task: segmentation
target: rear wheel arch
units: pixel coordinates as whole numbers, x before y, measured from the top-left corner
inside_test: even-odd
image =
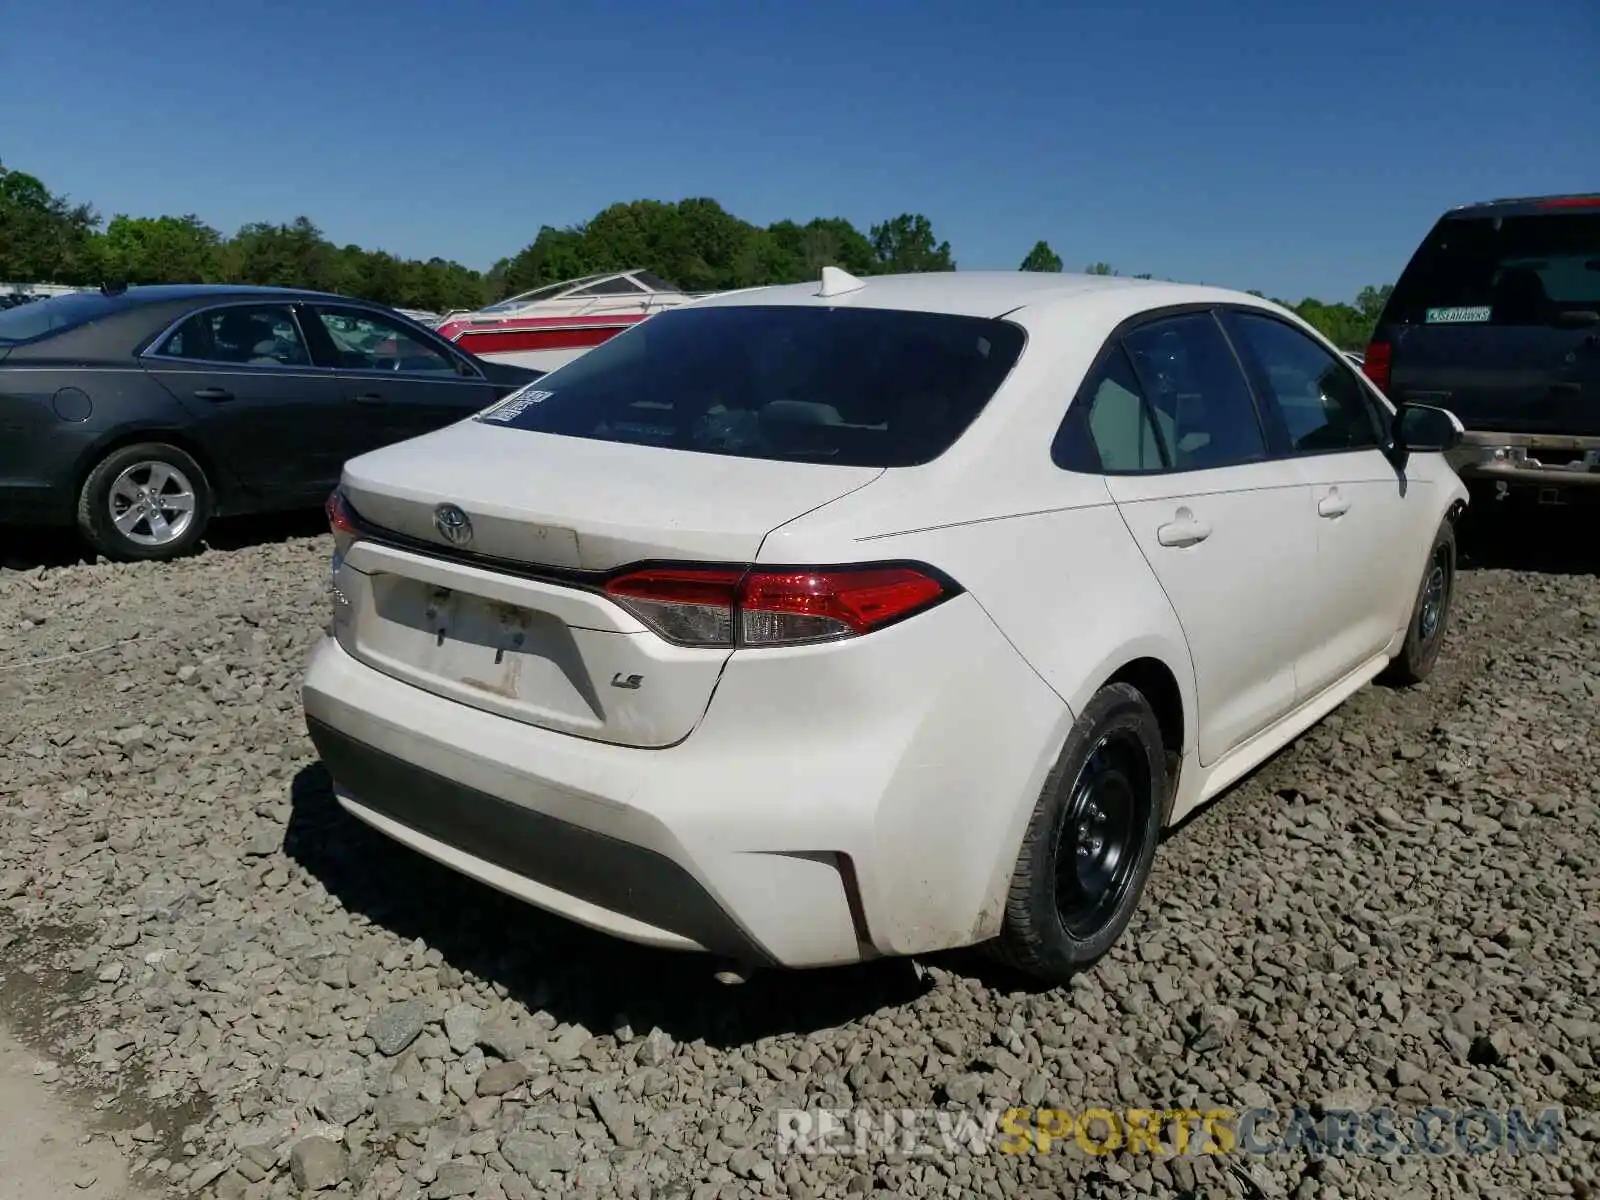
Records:
[[[1177,791],[1178,777],[1185,748],[1191,742],[1188,712],[1177,676],[1165,661],[1152,656],[1143,656],[1129,661],[1111,674],[1095,691],[1119,683],[1131,685],[1142,694],[1155,712],[1162,736],[1168,765],[1168,784],[1163,825],[1170,814]]]
[[[90,474],[98,464],[111,454],[127,446],[154,442],[165,443],[188,454],[201,468],[215,500],[213,516],[225,514],[234,497],[233,480],[219,469],[219,464],[202,442],[182,430],[168,426],[143,426],[120,429],[98,442],[81,456],[75,468],[71,491],[72,505],[76,505]]]
[[[1062,695],[1072,713],[1080,715],[1096,694],[1114,683],[1128,683],[1144,694],[1157,715],[1169,764],[1167,810],[1168,817],[1177,791],[1179,769],[1184,751],[1198,744],[1200,715],[1198,711],[1196,678],[1186,643],[1179,640],[1181,632],[1172,613],[1172,627],[1159,633],[1124,641],[1093,668],[1080,673],[1081,686]]]

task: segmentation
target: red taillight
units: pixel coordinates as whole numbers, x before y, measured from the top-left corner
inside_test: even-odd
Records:
[[[1392,355],[1392,348],[1390,343],[1382,341],[1373,341],[1368,346],[1364,355],[1363,370],[1366,375],[1380,390],[1387,392],[1390,384]]]
[[[721,568],[647,568],[620,576],[607,583],[606,592],[670,640],[699,645],[775,646],[831,640],[862,634],[916,612],[954,594],[950,585],[916,567],[895,565],[739,572]]]
[[[873,569],[808,571],[781,573],[754,572],[745,580],[740,597],[741,640],[749,644],[776,644],[864,633],[923,607],[944,596],[945,588],[939,581],[912,568],[894,567]]]
[[[336,535],[356,536],[359,532],[353,513],[341,491],[335,490],[329,496],[325,504],[325,512],[331,531]]]
[[[1600,208],[1600,196],[1572,196],[1568,197],[1558,197],[1540,201],[1538,207],[1546,209],[1569,208]]]

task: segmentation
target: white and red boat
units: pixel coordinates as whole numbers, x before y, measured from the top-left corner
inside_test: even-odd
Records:
[[[457,311],[446,314],[436,328],[439,333],[477,356],[545,371],[553,370],[657,312],[690,302],[699,295],[685,292],[646,270],[627,270],[583,277],[541,287],[471,312]]]

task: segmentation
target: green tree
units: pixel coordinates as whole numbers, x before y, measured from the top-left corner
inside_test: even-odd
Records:
[[[946,271],[955,270],[955,265],[948,242],[936,242],[930,222],[925,215],[906,213],[872,226],[869,237],[875,257],[877,270],[881,273],[900,273]]]
[[[221,235],[192,214],[177,217],[135,218],[119,213],[111,221],[98,242],[102,273],[107,279],[136,284],[207,282],[219,279]]]
[[[287,225],[259,222],[243,226],[229,243],[223,256],[223,272],[227,281],[264,286],[285,286],[334,291],[353,282],[345,276],[350,260],[324,238],[320,230],[309,218],[302,216]]]
[[[1063,268],[1063,261],[1044,240],[1039,240],[1020,263],[1019,271],[1060,273]]]
[[[7,168],[0,162],[0,278],[21,282],[54,282],[66,284],[93,283],[98,267],[96,236],[99,218],[90,204],[73,204],[65,197],[52,194],[37,177]]]
[[[829,264],[856,274],[953,270],[950,244],[936,239],[927,216],[906,212],[862,231],[841,217],[777,221],[763,228],[742,220],[706,196],[673,201],[635,200],[610,205],[587,221],[561,228],[541,226],[532,242],[482,273],[443,258],[411,259],[351,244],[336,248],[305,215],[285,224],[253,222],[226,239],[194,215],[115,216],[102,234],[95,209],[52,193],[42,179],[0,165],[0,280],[94,284],[106,277],[141,283],[213,280],[316,288],[394,305],[439,311],[475,307],[510,294],[596,272],[642,267],[692,291],[815,280]],[[1294,305],[1279,299],[1344,349],[1363,346],[1392,291],[1388,285],[1364,287],[1351,304],[1307,297]],[[1061,259],[1041,240],[1022,262],[1022,270],[1060,271]],[[1098,261],[1084,268],[1089,275],[1119,275],[1110,264]]]
[[[1358,294],[1355,305],[1368,322],[1375,325],[1393,292],[1393,284],[1385,284],[1380,287],[1366,286]]]
[[[584,225],[558,229],[547,225],[540,228],[535,240],[495,270],[500,282],[493,292],[500,298],[532,289],[539,286],[591,273],[599,269],[591,257]]]
[[[823,266],[834,266],[856,275],[872,274],[878,266],[874,247],[863,234],[844,218],[816,218],[803,226],[790,220],[776,222],[765,230],[765,241],[770,247],[772,274],[760,282],[789,283],[818,279]]]
[[[1292,306],[1295,312],[1341,349],[1358,349],[1366,344],[1371,325],[1358,308],[1344,302],[1329,304],[1309,297]]]

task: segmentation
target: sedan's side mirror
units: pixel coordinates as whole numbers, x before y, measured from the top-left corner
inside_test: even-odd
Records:
[[[1394,418],[1392,434],[1395,448],[1403,452],[1449,452],[1460,444],[1465,428],[1454,414],[1444,408],[1407,403],[1400,406]]]

